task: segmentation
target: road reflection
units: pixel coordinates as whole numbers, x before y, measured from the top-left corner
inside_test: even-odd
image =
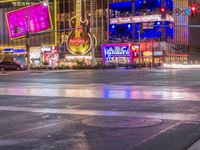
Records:
[[[142,99],[146,100],[150,99],[161,100],[192,100],[199,101],[200,93],[199,94],[199,89],[191,90],[194,88],[186,87],[188,88],[172,87],[167,87],[143,86],[145,87],[139,86],[133,86],[105,85],[98,86],[94,85],[88,86],[84,86],[82,85],[73,87],[67,86],[64,89],[61,85],[60,87],[56,86],[56,88],[52,86],[46,87],[45,88],[41,86],[41,88],[28,86],[24,85],[26,86],[14,87],[7,87],[5,88],[1,87],[0,90],[0,95],[8,95],[29,96],[36,96],[57,97],[72,97],[93,98],[115,99]]]

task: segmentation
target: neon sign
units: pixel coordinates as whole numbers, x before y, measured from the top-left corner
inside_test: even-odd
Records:
[[[161,15],[153,15],[139,16],[127,17],[111,18],[110,20],[110,24],[120,24],[135,23],[141,23],[141,22],[143,23],[148,22],[163,21],[165,21],[174,22],[174,18],[170,15],[167,14],[166,17],[166,19],[164,20],[161,18]]]
[[[69,35],[67,41],[67,47],[70,53],[74,54],[75,55],[82,55],[87,54],[91,49],[92,43],[92,39],[91,34],[84,30],[85,29],[84,27],[88,28],[88,19],[82,20],[81,14],[82,8],[81,10],[82,4],[81,0],[76,0],[76,16],[71,19],[70,22],[70,27],[74,28],[72,32]],[[84,16],[86,16],[85,14]]]
[[[133,58],[131,48],[132,44],[128,43],[118,43],[116,44],[102,44],[102,52],[103,56],[104,64],[106,64],[107,60],[114,58],[114,59],[117,58],[125,58],[129,59],[130,63],[132,63],[132,56]]]
[[[2,52],[4,53],[8,53],[19,54],[26,53],[26,50],[22,48],[17,49],[11,48],[5,48],[5,50],[4,48]]]
[[[36,3],[34,2],[12,2],[12,5],[16,7],[25,6],[34,5]]]
[[[106,47],[104,47],[104,53],[105,55],[110,57],[115,56],[115,57],[120,56],[129,56],[130,55],[130,51],[129,46],[120,46],[122,47],[118,46],[114,46],[116,47],[110,46]]]
[[[179,16],[184,15],[182,16],[187,15],[191,15],[191,8],[184,8],[186,9],[181,8],[177,8],[173,10],[175,11],[174,12],[175,16]]]

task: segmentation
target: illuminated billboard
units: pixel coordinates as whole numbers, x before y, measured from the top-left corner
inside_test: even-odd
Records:
[[[49,30],[52,29],[52,24],[50,12],[48,5],[43,4],[45,3],[39,3],[41,4],[37,4],[26,7],[19,9],[6,13],[6,16],[9,30],[10,38],[13,39],[25,36],[29,31],[30,35],[32,33],[37,33],[45,30]]]
[[[130,43],[113,43],[111,44],[102,44],[101,46],[102,50],[103,60],[104,64],[113,63],[121,63],[123,64],[128,63],[132,64],[133,58],[131,47],[133,45]]]

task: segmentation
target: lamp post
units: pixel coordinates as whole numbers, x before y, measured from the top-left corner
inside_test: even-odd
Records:
[[[30,71],[30,40],[29,25],[29,15],[27,11],[26,13],[26,44],[27,58],[27,69],[29,73]],[[28,3],[28,0],[27,1]]]
[[[90,8],[91,14],[90,19],[91,33],[96,33],[94,26],[95,28],[94,24],[95,26],[94,19],[95,19],[97,18],[93,16],[96,15],[96,0],[91,0],[90,3]],[[93,37],[92,48],[92,66],[94,67],[96,64],[95,49],[95,40]],[[84,6],[86,4],[85,1],[85,0],[84,1]]]
[[[141,43],[140,45],[141,41],[141,39],[140,30],[138,30],[138,41],[139,45],[138,49],[138,53],[139,67],[140,70],[141,66],[141,57],[140,59],[141,55],[141,51],[140,47]]]

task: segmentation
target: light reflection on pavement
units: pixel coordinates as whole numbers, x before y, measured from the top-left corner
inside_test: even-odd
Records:
[[[186,100],[199,101],[200,94],[199,92],[199,88],[197,87],[179,87],[157,86],[132,86],[108,85],[104,84],[96,85],[97,84],[91,85],[78,85],[74,84],[68,85],[56,85],[52,84],[44,85],[37,85],[41,88],[39,88],[35,85],[30,86],[32,85],[20,84],[17,87],[15,83],[15,87],[10,85],[6,87],[0,87],[0,95],[6,95],[29,96],[35,96],[58,97],[69,97],[88,98],[123,99],[142,99],[149,100],[147,99],[158,100]]]
[[[62,109],[42,108],[26,107],[22,107],[4,106],[0,106],[0,111],[6,111],[25,112],[43,113],[60,114],[79,115],[96,116],[123,117],[143,117],[147,118],[166,119],[172,120],[187,121],[200,121],[200,119],[199,115],[194,114],[178,113],[163,113],[149,112],[145,112],[127,111],[117,111],[99,110],[91,110],[73,109]]]

